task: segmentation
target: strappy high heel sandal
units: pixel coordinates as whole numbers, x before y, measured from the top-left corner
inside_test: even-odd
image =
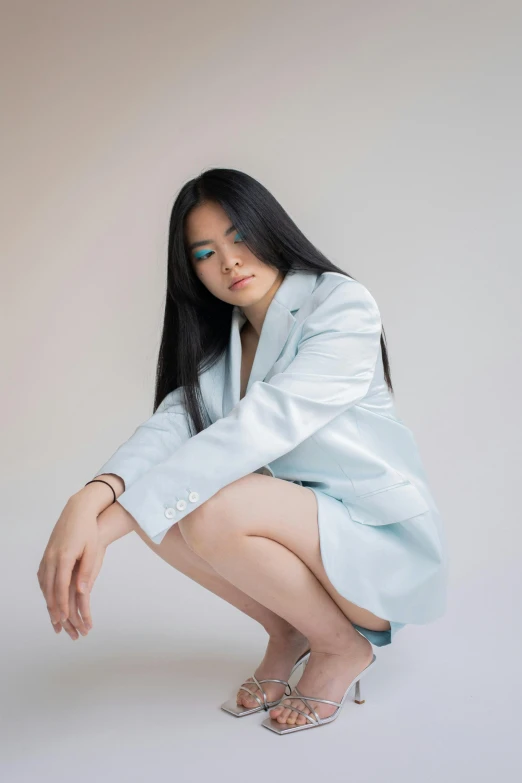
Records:
[[[283,680],[270,678],[259,680],[254,676],[245,682],[247,683],[252,679],[252,685],[256,685],[262,693],[263,700],[262,702],[259,696],[247,687],[242,686],[239,690],[245,690],[258,701],[259,706],[251,708],[247,708],[242,705],[238,705],[235,699],[229,699],[221,705],[221,709],[237,717],[240,717],[255,713],[263,710],[267,711],[280,704],[285,695],[289,696],[293,692],[288,682]],[[285,685],[285,692],[280,698],[274,701],[268,701],[265,691],[261,684],[267,682],[275,682]],[[310,655],[310,650],[308,650],[295,663],[289,676],[289,679],[300,665],[306,665]],[[289,693],[286,692],[288,687]]]
[[[357,675],[348,687],[340,703],[334,701],[308,696],[301,694],[297,687],[293,687],[291,695],[286,698],[300,699],[312,713],[313,717],[302,710],[290,705],[285,705],[282,699],[280,706],[295,711],[306,717],[309,722],[300,725],[280,723],[276,720],[269,717],[264,720],[261,725],[279,734],[285,734],[311,728],[331,722],[337,718],[351,688],[355,685],[354,701],[358,704],[363,704],[365,700],[361,700],[360,687],[360,680],[374,665],[376,661],[376,656],[374,653],[372,660],[361,673]],[[338,708],[331,716],[324,718],[320,718],[317,713],[311,705],[310,701],[334,705]]]

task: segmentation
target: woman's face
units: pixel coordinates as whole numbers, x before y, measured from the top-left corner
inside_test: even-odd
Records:
[[[241,236],[221,206],[213,202],[207,202],[192,209],[186,218],[185,233],[188,250],[195,274],[212,294],[223,301],[244,308],[261,301],[277,282],[282,282],[283,274],[259,260],[242,241]],[[232,289],[230,287],[234,280],[246,276],[251,276],[251,280],[243,287]]]

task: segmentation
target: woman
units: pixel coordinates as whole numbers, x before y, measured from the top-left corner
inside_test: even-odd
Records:
[[[377,304],[366,287],[331,263],[309,242],[274,197],[254,178],[232,169],[210,169],[185,185],[175,200],[170,221],[166,305],[157,372],[154,412],[64,507],[39,566],[38,577],[56,633],[63,627],[74,640],[92,628],[89,595],[109,544],[132,530],[168,563],[258,621],[270,636],[261,665],[222,709],[237,716],[267,711],[263,726],[283,734],[334,721],[353,684],[360,704],[359,680],[375,662],[372,645],[390,644],[396,631],[408,623],[427,623],[445,612],[447,559],[444,533],[410,429],[396,415],[384,332]],[[300,663],[308,664],[290,698],[288,678]]]

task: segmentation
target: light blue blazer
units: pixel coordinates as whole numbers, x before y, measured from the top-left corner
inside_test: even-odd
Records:
[[[245,318],[238,306],[234,307],[228,348],[215,365],[201,374],[200,382],[208,420],[206,428],[191,438],[180,387],[166,396],[158,408],[95,474],[114,473],[125,481],[125,490],[118,499],[154,543],[160,543],[170,528],[228,484],[252,472],[262,472],[312,488],[318,500],[321,551],[325,568],[336,589],[345,597],[389,620],[423,623],[438,617],[445,612],[446,566],[446,538],[411,431],[397,415],[384,378],[380,344],[381,318],[375,299],[363,284],[336,272],[317,273],[289,271],[269,305],[262,328],[245,396],[240,400],[241,328]]]

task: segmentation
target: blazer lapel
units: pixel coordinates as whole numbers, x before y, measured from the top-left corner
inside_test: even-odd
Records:
[[[264,380],[280,355],[289,337],[296,320],[295,313],[307,299],[315,287],[318,273],[293,270],[288,272],[270,303],[263,323],[246,391],[247,393],[254,382]],[[226,357],[226,368],[222,402],[223,407],[220,415],[225,416],[240,400],[240,381],[242,352],[240,330],[246,319],[238,305],[233,307],[230,338]]]

